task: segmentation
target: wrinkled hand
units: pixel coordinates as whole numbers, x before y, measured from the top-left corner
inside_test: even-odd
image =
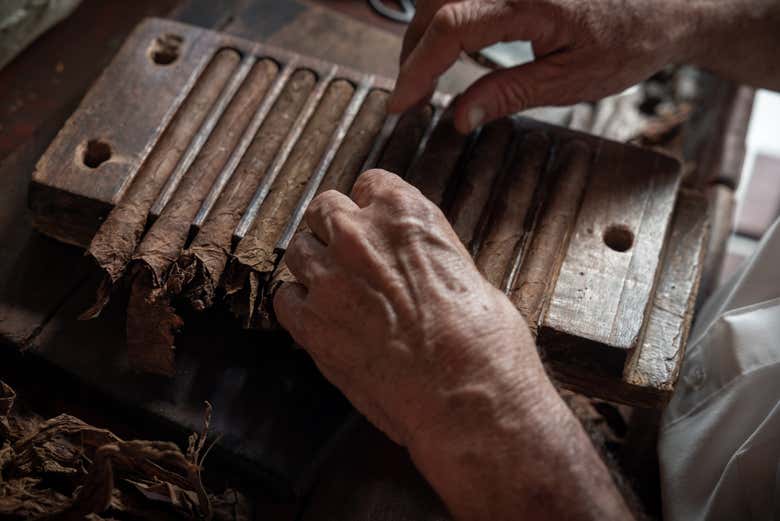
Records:
[[[593,0],[419,0],[417,4],[417,12],[406,33],[396,89],[388,103],[388,110],[400,113],[426,98],[434,90],[437,79],[457,60],[461,52],[475,52],[494,43],[521,40],[532,41],[536,62],[493,72],[476,81],[456,101],[455,123],[458,129],[465,133],[490,120],[533,107],[547,105],[567,105],[582,101],[593,101],[622,90],[648,77],[671,61],[686,59],[693,51],[687,39],[698,22],[689,2],[672,0]]]
[[[286,263],[300,283],[283,285],[275,295],[274,308],[280,322],[310,354],[324,375],[342,391],[362,413],[397,442],[408,446],[423,434],[453,427],[464,429],[469,421],[483,421],[501,414],[501,407],[513,407],[524,393],[552,387],[538,384],[547,379],[524,321],[507,298],[484,279],[440,210],[416,189],[394,174],[374,169],[359,176],[350,198],[333,190],[314,198],[305,217],[311,231],[299,232],[286,253]]]

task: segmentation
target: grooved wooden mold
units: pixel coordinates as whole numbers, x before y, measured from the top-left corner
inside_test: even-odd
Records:
[[[276,327],[269,299],[275,286],[292,279],[283,254],[311,199],[326,188],[348,192],[361,170],[380,166],[405,177],[442,208],[487,279],[507,294],[525,316],[549,365],[563,384],[617,401],[653,406],[663,403],[673,389],[700,271],[698,259],[706,236],[706,206],[689,194],[678,201],[679,163],[663,155],[523,118],[497,120],[467,137],[455,132],[447,97],[436,94],[430,104],[398,117],[384,114],[384,102],[393,83],[356,71],[226,35],[154,18],[136,29],[38,163],[30,188],[30,203],[37,228],[50,236],[85,247],[105,276],[94,306],[83,317],[98,315],[120,278],[129,282],[128,335],[130,360],[141,370],[174,375],[173,334],[180,323],[171,302],[184,302],[197,311],[225,301],[247,327],[263,329]],[[163,64],[156,50],[160,41],[167,42]]]

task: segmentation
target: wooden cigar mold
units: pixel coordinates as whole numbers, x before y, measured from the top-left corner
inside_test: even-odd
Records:
[[[174,332],[182,324],[171,302],[198,310],[226,304],[247,328],[277,328],[269,301],[275,287],[292,278],[283,255],[311,199],[328,188],[348,192],[362,169],[382,167],[404,177],[443,209],[485,277],[507,294],[530,324],[547,365],[562,385],[615,401],[648,406],[661,406],[674,389],[690,323],[707,231],[706,204],[700,197],[680,190],[680,164],[660,154],[519,117],[496,121],[466,137],[455,132],[447,96],[435,95],[430,105],[399,116],[386,116],[383,105],[393,83],[357,71],[226,35],[165,20],[148,19],[135,30],[39,161],[30,186],[30,204],[38,230],[54,238],[84,247],[104,276],[93,305],[82,317],[96,317],[119,284],[128,288],[128,357],[136,369],[171,376],[175,371]]]

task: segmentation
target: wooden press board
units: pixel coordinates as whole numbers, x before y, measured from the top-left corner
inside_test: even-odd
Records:
[[[680,191],[679,163],[663,155],[523,118],[500,121],[467,138],[455,135],[444,108],[448,99],[437,95],[423,116],[386,120],[366,161],[397,171],[443,208],[484,274],[507,294],[527,318],[551,371],[564,386],[618,402],[655,407],[664,404],[674,388],[692,315],[707,232],[706,202],[697,195]],[[39,161],[30,188],[30,204],[38,230],[59,240],[87,247],[100,224],[125,195],[217,52],[227,47],[239,51],[243,61],[270,57],[282,68],[311,69],[322,83],[346,78],[354,87],[388,91],[392,82],[253,42],[165,20],[149,19],[136,29]],[[171,151],[167,161],[180,165],[188,155],[195,159],[213,137],[201,127],[192,129],[187,147]],[[283,266],[283,242],[280,237],[268,270],[260,280],[273,280],[275,267]],[[166,202],[177,195],[175,183],[169,194],[160,193],[153,218],[166,210]],[[212,188],[202,199],[221,197],[220,189]],[[306,206],[296,199],[291,220]],[[233,233],[239,245],[248,228]]]

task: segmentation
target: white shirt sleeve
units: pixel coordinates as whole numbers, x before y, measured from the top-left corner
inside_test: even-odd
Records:
[[[715,520],[780,520],[780,222],[776,222],[765,236],[754,255],[739,274],[715,294],[699,315],[688,345],[677,390],[664,413],[660,431],[659,450],[665,519],[670,521]]]

